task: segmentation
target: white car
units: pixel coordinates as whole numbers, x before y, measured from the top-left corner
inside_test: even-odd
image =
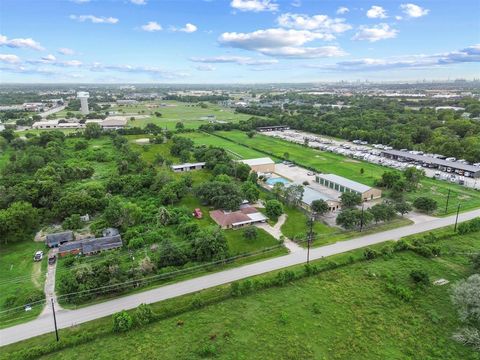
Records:
[[[37,251],[34,256],[34,261],[41,261],[43,258],[43,251]]]

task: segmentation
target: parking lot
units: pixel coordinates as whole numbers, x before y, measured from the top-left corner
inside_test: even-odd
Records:
[[[480,179],[467,177],[450,172],[425,167],[420,164],[416,164],[389,159],[383,156],[381,150],[390,150],[393,148],[378,144],[372,145],[368,145],[363,142],[363,146],[360,142],[355,143],[344,140],[340,140],[300,131],[292,130],[285,130],[283,131],[271,131],[261,133],[265,135],[280,138],[284,140],[300,144],[307,144],[309,147],[342,155],[356,159],[400,170],[404,170],[409,167],[415,167],[419,169],[423,169],[428,177],[459,184],[471,188],[480,189]]]

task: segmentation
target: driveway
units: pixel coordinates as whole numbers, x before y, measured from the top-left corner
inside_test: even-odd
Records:
[[[121,310],[133,309],[143,303],[152,303],[180,296],[268,272],[285,268],[290,266],[302,264],[306,261],[306,250],[300,249],[287,255],[250,264],[206,275],[119,298],[75,310],[58,310],[57,315],[58,328],[65,328],[110,315]],[[310,250],[310,259],[314,260],[391,240],[397,240],[402,237],[432,230],[454,224],[455,216],[446,217],[411,225],[350,240],[348,240]],[[0,330],[0,347],[5,345],[54,331],[53,330],[53,319],[49,313],[41,315],[35,320]],[[480,217],[480,209],[460,214],[459,218],[460,222]]]
[[[44,289],[46,300],[46,305],[42,312],[40,316],[52,314],[51,299],[53,299],[55,306],[55,310],[61,310],[62,308],[58,303],[57,298],[55,292],[55,284],[57,261],[52,265],[48,264],[47,272],[46,277]],[[54,255],[57,256],[58,248],[52,248],[48,253],[48,258]]]
[[[283,239],[284,246],[292,253],[303,249],[299,245],[284,236],[281,231],[281,227],[286,220],[287,216],[286,214],[282,214],[279,218],[276,224],[272,226],[267,223],[259,223],[255,224],[256,227],[264,230],[274,237],[275,239],[279,240]]]

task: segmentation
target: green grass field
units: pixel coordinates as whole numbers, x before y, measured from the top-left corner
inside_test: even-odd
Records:
[[[306,147],[279,139],[258,134],[250,138],[242,131],[225,131],[218,134],[234,141],[235,151],[243,156],[253,150],[270,152],[275,156],[282,157],[287,151],[290,159],[300,165],[312,168],[323,173],[333,173],[367,185],[373,186],[376,179],[380,178],[384,171],[396,171],[382,166],[352,159],[343,156]],[[405,193],[407,200],[411,201],[420,196],[427,196],[436,200],[439,205],[435,215],[444,215],[448,189],[451,193],[447,214],[453,214],[457,208],[457,204],[461,204],[461,210],[465,211],[480,207],[480,191],[469,189],[459,185],[428,178],[423,178],[417,191]],[[219,138],[218,143],[225,147],[225,139]],[[244,154],[238,146],[245,148]],[[363,167],[364,173],[360,173]]]
[[[47,264],[46,255],[41,262],[33,262],[33,256],[37,250],[42,250],[46,253],[46,249],[44,243],[36,243],[32,241],[13,243],[0,246],[0,328],[13,325],[19,322],[26,321],[35,317],[40,313],[43,308],[43,303],[32,306],[32,311],[26,312],[21,309],[13,313],[5,310],[13,308],[5,303],[8,298],[14,297],[22,304],[26,303],[32,293],[43,292],[45,273]]]
[[[204,358],[227,359],[255,359],[398,360],[410,359],[429,360],[479,360],[480,354],[452,340],[451,335],[460,325],[450,299],[452,283],[469,275],[472,270],[467,254],[480,247],[480,238],[477,233],[440,240],[436,243],[442,250],[442,257],[429,259],[408,251],[396,253],[391,257],[356,263],[290,283],[285,286],[256,291],[252,294],[219,302],[201,309],[186,312],[122,334],[109,334],[98,336],[92,341],[47,355],[43,359],[109,359],[113,353],[116,359],[199,359]],[[15,351],[38,345],[43,346],[54,341],[53,335],[49,334],[5,347],[0,358],[16,359]],[[442,286],[417,287],[410,279],[410,271],[414,269],[426,271],[432,281],[441,278],[449,279],[450,284]],[[61,337],[77,336],[82,332],[111,328],[111,319],[106,317],[73,329],[61,330]],[[413,297],[407,302],[387,289],[386,284],[392,281],[412,291]],[[193,297],[184,297],[152,305],[154,309],[164,308],[174,303],[185,304]],[[225,286],[205,291],[213,294],[227,291]],[[335,257],[344,259],[351,255],[360,256],[362,250]],[[450,228],[435,233],[452,233]],[[182,320],[182,327],[176,324]]]

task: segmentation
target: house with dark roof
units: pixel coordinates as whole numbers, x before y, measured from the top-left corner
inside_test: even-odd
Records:
[[[76,255],[77,254],[88,255],[92,255],[104,251],[120,248],[123,246],[123,243],[120,235],[117,229],[113,228],[108,228],[103,231],[103,237],[95,238],[88,238],[76,241],[65,243],[59,246],[59,256],[64,256],[70,254]]]
[[[60,246],[62,244],[73,241],[74,239],[74,235],[72,231],[66,231],[64,232],[56,233],[52,234],[48,234],[46,237],[46,241],[45,242],[47,246],[51,248]]]

